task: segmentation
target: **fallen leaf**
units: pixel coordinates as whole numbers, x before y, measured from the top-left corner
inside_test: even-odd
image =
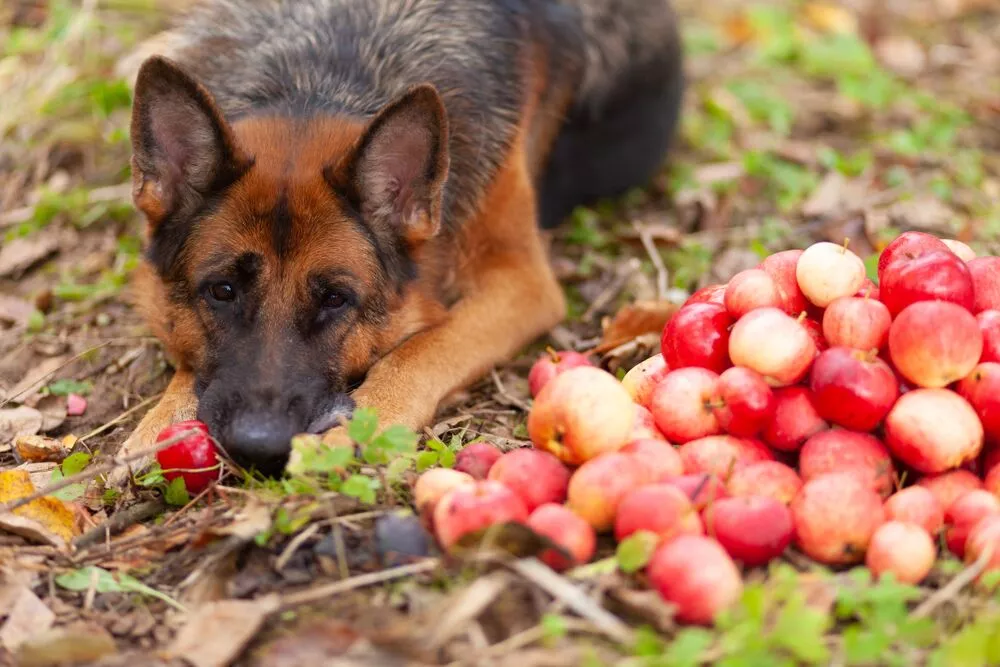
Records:
[[[648,333],[658,333],[662,331],[666,323],[678,308],[677,304],[667,301],[642,301],[624,306],[618,312],[604,328],[601,341],[592,352],[600,354]]]
[[[280,637],[255,650],[251,666],[256,667],[298,667],[302,665],[323,665],[327,667],[361,667],[369,665],[381,667],[419,667],[430,664],[406,658],[378,647],[351,626],[334,619],[325,618],[310,620]]]
[[[26,324],[34,309],[33,305],[28,301],[9,295],[0,295],[0,322],[4,322],[20,326]]]
[[[64,423],[68,413],[67,406],[67,401],[63,397],[53,395],[43,396],[31,406],[42,414],[43,420],[40,432],[48,432],[54,430],[59,427]]]
[[[933,195],[922,195],[910,200],[902,200],[890,206],[888,212],[891,222],[903,229],[913,229],[934,234],[940,236],[951,237],[953,229],[952,224],[956,216],[955,212]]]
[[[57,251],[59,247],[59,239],[57,234],[52,233],[46,234],[40,233],[29,236],[17,238],[5,243],[0,250],[0,277],[10,277],[17,278],[26,270]]]
[[[803,15],[805,19],[812,27],[823,32],[846,34],[856,34],[858,27],[857,19],[849,10],[835,4],[822,2],[808,2],[803,8]]]
[[[15,450],[23,460],[35,462],[46,461],[52,461],[57,462],[62,460],[67,456],[68,452],[61,441],[39,435],[23,435],[15,437],[14,444]]]
[[[33,521],[40,525],[47,531],[65,542],[69,542],[76,534],[76,529],[73,512],[60,500],[51,496],[44,496],[13,510],[14,516]],[[17,469],[13,470],[0,471],[0,503],[5,503],[32,495],[36,491],[29,474],[26,470]],[[16,529],[26,527],[13,520],[10,513],[0,514],[0,522],[6,522],[5,529],[27,536]],[[46,538],[46,542],[52,543],[51,538]]]
[[[909,36],[888,36],[879,40],[875,47],[875,54],[879,61],[888,69],[901,76],[911,78],[915,77],[925,70],[927,62],[927,56],[919,42]]]
[[[55,615],[28,587],[22,587],[11,600],[9,606],[5,607],[7,619],[0,629],[0,644],[13,653],[26,641],[32,637],[49,630],[55,620]]]
[[[42,413],[32,407],[20,406],[15,408],[0,409],[0,443],[9,443],[19,436],[36,434],[40,431],[44,421]]]
[[[15,655],[15,663],[21,667],[51,667],[55,665],[66,665],[89,664],[118,651],[113,638],[103,627],[92,623],[79,623],[48,630],[25,641]]]
[[[807,217],[833,217],[841,214],[845,208],[845,196],[847,189],[847,180],[839,171],[831,170],[826,175],[819,185],[802,205],[802,214]]]
[[[230,664],[238,657],[269,614],[279,607],[279,597],[275,594],[252,600],[222,600],[208,603],[191,612],[185,625],[180,629],[168,651],[170,655],[184,659],[196,667],[224,667]]]
[[[65,550],[66,542],[63,538],[49,530],[37,521],[23,516],[7,512],[0,512],[0,532],[6,532],[14,535],[18,535],[34,543],[47,544]]]

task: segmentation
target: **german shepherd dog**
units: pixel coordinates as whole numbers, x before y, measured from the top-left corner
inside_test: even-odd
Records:
[[[376,408],[380,425],[427,426],[441,401],[551,328],[565,316],[564,296],[550,268],[542,230],[557,224],[575,207],[645,184],[661,167],[674,132],[683,90],[681,52],[674,13],[666,0],[204,0],[172,31],[173,47],[143,61],[135,81],[131,134],[134,203],[148,222],[147,249],[134,283],[139,308],[177,368],[165,394],[124,444],[125,453],[149,446],[166,424],[198,416],[234,460],[269,473],[282,471],[295,433],[331,433],[357,405]]]

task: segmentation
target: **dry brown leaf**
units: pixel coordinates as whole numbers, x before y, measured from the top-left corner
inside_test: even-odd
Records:
[[[57,233],[39,233],[26,237],[16,238],[4,244],[0,251],[0,277],[10,277],[17,278],[26,270],[57,251],[59,247],[59,238]]]
[[[5,395],[7,399],[16,401],[20,403],[24,403],[36,397],[41,388],[45,386],[52,379],[52,375],[62,368],[69,358],[66,354],[61,356],[48,357],[44,359],[29,371],[25,375],[19,382],[8,390]]]
[[[923,72],[927,63],[927,56],[919,42],[908,36],[888,36],[879,40],[875,47],[875,53],[879,61],[888,69],[903,77],[913,78]]]
[[[0,644],[13,653],[26,641],[32,637],[49,630],[55,620],[55,615],[28,587],[21,587],[12,598],[9,606],[5,608],[7,619],[0,628]]]
[[[252,600],[224,600],[207,603],[193,612],[178,633],[168,651],[170,655],[184,659],[196,667],[225,667],[237,659],[249,641],[261,626],[268,615],[279,607],[279,597],[275,594]]]
[[[47,532],[68,543],[77,533],[76,524],[72,510],[62,501],[52,496],[46,496],[34,500],[27,504],[17,508],[13,512],[0,515],[0,526],[12,532],[26,536],[21,530],[30,529],[34,533],[38,533],[32,526],[13,520],[17,517],[30,520],[43,527]],[[17,469],[15,470],[0,471],[0,503],[5,503],[32,495],[36,491],[27,470]],[[52,543],[51,536],[46,536],[45,542]]]
[[[421,667],[426,664],[399,655],[380,648],[352,627],[335,619],[324,618],[310,621],[255,651],[252,663],[253,667],[299,667],[303,665],[323,665],[327,667],[364,667],[368,666],[389,667]]]
[[[611,320],[604,328],[601,341],[593,351],[600,354],[639,337],[645,334],[662,332],[665,325],[678,308],[677,304],[667,301],[642,301],[624,306]]]
[[[52,395],[42,397],[31,406],[42,414],[43,421],[40,432],[48,432],[57,429],[64,423],[67,416],[67,401],[65,397]]]
[[[21,406],[14,408],[0,409],[0,444],[11,443],[17,436],[33,435],[39,432],[44,422],[44,418],[41,412],[33,408],[25,406]]]
[[[34,462],[60,462],[69,454],[68,450],[60,440],[38,435],[22,435],[14,438],[14,447],[21,459]]]
[[[112,636],[101,626],[91,623],[77,623],[41,633],[24,642],[16,654],[15,663],[21,667],[50,667],[54,665],[73,665],[90,664],[118,651]]]
[[[9,295],[0,295],[0,322],[3,322],[16,325],[25,325],[34,309],[33,305],[28,301]]]

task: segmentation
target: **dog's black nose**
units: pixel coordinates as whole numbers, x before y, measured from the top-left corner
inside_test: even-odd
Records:
[[[302,430],[288,414],[276,414],[259,411],[246,411],[235,415],[224,431],[221,443],[229,455],[238,463],[244,466],[254,468],[266,474],[279,474],[287,461],[292,437]]]

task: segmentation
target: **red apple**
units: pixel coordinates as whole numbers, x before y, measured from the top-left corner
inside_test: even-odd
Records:
[[[977,257],[976,253],[970,246],[963,242],[953,239],[940,239],[948,248],[952,252],[963,261],[968,263]]]
[[[855,475],[883,497],[888,497],[893,488],[893,465],[889,452],[879,440],[870,434],[837,429],[818,433],[807,440],[800,451],[799,468],[803,481],[807,483],[812,480],[826,474],[843,472]]]
[[[903,233],[891,242],[880,254],[877,271],[880,284],[884,279],[884,273],[888,266],[899,261],[906,261],[914,259],[930,252],[941,251],[949,251],[948,246],[935,236],[921,232],[909,231]]]
[[[1000,362],[1000,310],[984,310],[976,315],[977,323],[982,334],[984,343],[981,361],[985,362],[989,361],[996,362]]]
[[[585,520],[598,532],[608,531],[612,526],[617,512],[618,506],[623,496],[646,483],[648,473],[643,467],[639,459],[635,456],[612,452],[590,460],[579,467],[571,476],[568,488],[567,503],[568,508]]]
[[[654,553],[647,568],[647,574],[652,584],[664,599],[675,606],[677,619],[684,623],[711,624],[717,615],[738,601],[742,594],[743,586],[740,574],[730,557],[717,541],[698,535],[682,535],[659,546]]]
[[[156,452],[155,456],[163,472],[163,477],[170,481],[179,477],[184,480],[185,488],[189,493],[196,494],[207,488],[212,482],[219,479],[221,466],[215,444],[205,423],[195,418],[170,424],[161,430],[156,438],[157,445],[176,438],[174,443]]]
[[[643,406],[636,404],[634,408],[635,415],[632,427],[628,439],[629,442],[642,439],[651,439],[658,440],[665,443],[668,442],[666,438],[659,430],[656,426],[652,412]]]
[[[880,282],[880,299],[887,307],[894,318],[911,304],[927,301],[940,301],[953,303],[967,310],[972,310],[974,303],[974,292],[973,281],[968,266],[951,252],[946,250],[939,252],[931,252],[914,259],[892,264],[885,272]]]
[[[773,498],[787,505],[792,501],[802,487],[803,482],[796,471],[784,464],[777,461],[760,461],[738,468],[730,477],[727,484],[727,490],[730,495],[738,497],[757,496],[763,496]]]
[[[433,523],[439,543],[447,551],[466,534],[472,533],[496,524],[510,522],[527,523],[528,512],[524,504],[516,494],[501,483],[491,480],[484,480],[456,486],[445,494],[436,505],[433,517]]]
[[[684,469],[682,460],[676,449],[668,443],[653,439],[632,440],[619,451],[623,454],[633,456],[639,461],[646,472],[648,481],[655,482],[666,476],[684,475]]]
[[[760,496],[722,498],[705,511],[705,527],[708,534],[715,537],[733,559],[749,567],[760,566],[780,556],[792,541],[793,525],[791,512],[785,504],[772,498]]]
[[[728,434],[744,437],[753,436],[760,432],[773,416],[775,408],[775,400],[773,392],[762,376],[754,371],[744,367],[732,367],[723,372],[719,377],[716,388],[716,395],[713,399],[713,409],[720,425]]]
[[[724,304],[724,296],[727,286],[722,284],[713,284],[701,288],[692,294],[682,305],[685,306],[692,303],[709,303]]]
[[[729,338],[729,355],[734,365],[750,368],[763,376],[771,386],[781,387],[793,384],[805,377],[816,354],[816,346],[811,336],[799,321],[776,308],[760,308],[745,315],[734,325]]]
[[[872,298],[864,298],[852,296],[837,299],[827,307],[822,321],[823,334],[830,346],[841,346],[864,350],[881,349],[886,343],[891,323],[891,317],[885,305]]]
[[[553,454],[566,463],[578,465],[602,453],[616,450],[625,444],[629,437],[635,413],[630,395],[611,374],[593,367],[578,367],[559,374],[545,386],[536,398],[529,414],[527,425],[529,434],[535,446]]]
[[[989,256],[975,258],[969,261],[967,265],[972,277],[974,289],[974,299],[973,312],[978,313],[985,310],[1000,310],[1000,257]]]
[[[917,485],[930,491],[937,500],[943,514],[955,500],[969,491],[983,488],[983,482],[975,474],[963,469],[956,469],[934,475],[927,475],[917,480]]]
[[[982,519],[972,530],[969,535],[966,544],[965,562],[969,564],[975,563],[981,558],[985,558],[985,567],[978,578],[980,582],[985,574],[1000,571],[1000,516],[992,515]],[[983,555],[987,552],[991,555]]]
[[[775,391],[775,414],[765,427],[762,437],[767,444],[776,449],[789,452],[797,451],[807,439],[815,434],[828,428],[827,424],[818,413],[812,393],[809,389],[802,387],[788,387]]]
[[[878,286],[870,279],[866,277],[861,287],[855,295],[855,297],[866,298],[874,300],[879,300],[880,291]]]
[[[672,442],[681,443],[718,433],[721,429],[712,407],[712,399],[719,376],[715,373],[703,368],[690,367],[674,370],[668,373],[654,390],[650,405],[657,428]]]
[[[802,325],[812,339],[816,347],[817,353],[828,349],[829,344],[823,334],[822,326],[819,320],[807,318],[801,320]],[[820,319],[824,316],[821,312]]]
[[[726,288],[724,299],[724,304],[730,315],[738,319],[752,310],[763,307],[782,307],[783,301],[778,285],[770,275],[761,269],[750,269],[739,272],[732,277]]]
[[[866,431],[874,429],[885,417],[899,396],[898,384],[890,367],[871,351],[867,352],[846,347],[832,347],[817,356],[810,374],[810,386],[817,411],[824,420],[848,429]]]
[[[923,581],[930,572],[936,557],[936,549],[933,541],[926,531],[918,526],[895,521],[888,521],[880,526],[872,536],[866,555],[866,564],[875,577],[881,577],[888,573],[892,574],[898,582],[915,585]]]
[[[645,486],[634,490],[623,497],[619,505],[614,527],[616,541],[621,541],[640,530],[648,531],[655,534],[663,541],[672,539],[682,534],[704,534],[703,525],[698,513],[685,493],[672,485],[662,483]]]
[[[944,512],[936,496],[928,489],[922,486],[911,486],[895,493],[887,499],[884,507],[887,520],[896,521],[916,525],[920,527],[933,537],[942,529],[944,518]]]
[[[767,448],[762,445],[727,435],[715,435],[693,440],[681,446],[679,452],[686,473],[707,473],[715,475],[724,480],[728,479],[732,471],[747,464],[773,458]]]
[[[968,311],[954,304],[942,301],[925,301],[913,304],[898,315],[890,327],[888,347],[894,367],[908,380],[918,386],[932,388],[944,387],[968,375],[979,361],[983,350],[983,338],[976,320]]]
[[[457,486],[471,484],[477,481],[470,475],[453,469],[443,468],[432,468],[424,472],[418,477],[413,489],[414,503],[419,512],[426,517],[431,518],[437,504],[443,496]]]
[[[486,442],[474,442],[465,446],[456,456],[454,470],[467,473],[476,479],[486,479],[490,470],[497,460],[502,456],[502,452],[495,446]]]
[[[998,497],[1000,497],[1000,463],[990,466],[987,470],[983,484],[984,489]]]
[[[663,357],[670,368],[701,367],[720,373],[731,365],[729,358],[729,346],[730,330],[734,320],[723,305],[703,302],[690,304],[682,307],[673,315],[664,328],[661,343]]]
[[[833,473],[816,478],[806,483],[791,505],[795,528],[795,539],[801,550],[816,561],[831,565],[845,565],[862,561],[870,540],[875,531],[884,521],[884,513],[881,499],[870,487],[855,475],[840,473]]]
[[[983,428],[972,406],[957,394],[947,389],[916,389],[901,396],[885,419],[885,441],[891,452],[902,461],[919,472],[936,473],[957,467],[979,455],[983,444]]]
[[[663,483],[671,485],[684,492],[699,512],[716,501],[729,495],[724,485],[719,478],[713,475],[702,473],[690,473],[685,475],[675,476],[667,476],[659,480]]]
[[[983,426],[985,436],[990,439],[1000,440],[1000,362],[984,362],[975,367],[972,372],[958,383],[957,388],[958,393],[970,403],[975,410]]]
[[[548,538],[568,552],[572,557],[571,561],[553,549],[547,549],[539,555],[540,560],[556,571],[560,571],[586,563],[592,558],[596,548],[596,536],[592,527],[584,520],[562,505],[551,503],[538,506],[528,517],[527,525],[538,534]]]
[[[641,362],[628,371],[622,379],[622,385],[636,403],[648,408],[653,391],[658,383],[670,370],[661,354],[657,354]]]
[[[595,366],[586,355],[573,351],[556,351],[549,348],[547,354],[540,357],[533,365],[528,376],[530,394],[535,398],[545,385],[554,377],[570,369],[583,366],[591,367]]]
[[[827,242],[817,242],[808,247],[799,258],[796,268],[796,278],[801,291],[811,303],[821,308],[825,308],[837,298],[854,295],[861,287],[866,277],[866,270],[863,260],[845,246]]]
[[[985,516],[1000,514],[1000,499],[984,489],[970,490],[959,496],[948,508],[945,513],[945,519],[946,529],[945,538],[948,549],[959,558],[964,558],[967,538],[973,527]]]
[[[783,300],[782,308],[787,314],[795,316],[806,310],[809,305],[797,282],[796,271],[798,261],[804,251],[800,249],[794,249],[776,253],[767,257],[757,268],[762,269],[774,279],[781,292]]]
[[[547,452],[531,448],[523,448],[510,451],[500,457],[492,467],[488,478],[502,483],[513,491],[521,498],[529,512],[546,503],[561,503],[565,500],[570,477],[570,473],[559,459]]]

